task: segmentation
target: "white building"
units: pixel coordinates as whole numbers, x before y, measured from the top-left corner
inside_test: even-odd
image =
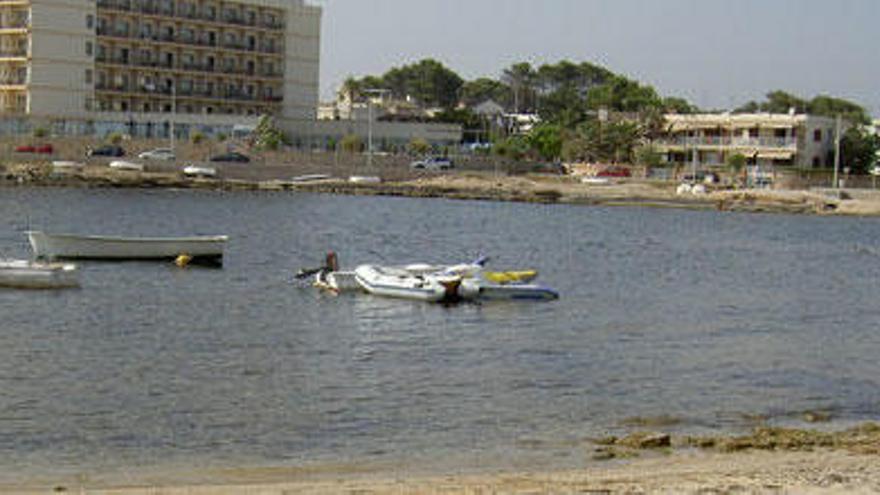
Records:
[[[724,165],[729,157],[736,154],[744,155],[750,164],[765,167],[775,166],[807,169],[833,166],[835,145],[836,119],[799,114],[771,114],[767,113],[747,114],[725,114],[666,115],[669,133],[666,138],[656,141],[655,146],[671,163],[696,164],[703,166],[715,166]]]
[[[185,134],[191,129],[229,133],[234,125],[253,125],[260,114],[274,115],[278,120],[314,120],[318,100],[321,9],[299,0],[3,0],[0,9],[0,132],[21,132],[38,124],[59,133],[88,134],[115,131],[144,136],[166,136],[172,118],[179,133]]]

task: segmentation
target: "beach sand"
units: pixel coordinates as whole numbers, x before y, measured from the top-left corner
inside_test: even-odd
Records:
[[[0,493],[40,494],[51,493],[87,493],[93,495],[223,495],[241,494],[278,495],[303,494],[319,495],[332,494],[389,495],[412,494],[674,494],[857,494],[880,493],[880,459],[876,455],[858,454],[840,450],[817,450],[808,452],[778,452],[754,451],[725,454],[690,451],[655,455],[650,458],[611,462],[586,469],[552,472],[498,472],[474,474],[423,475],[381,471],[364,474],[355,470],[287,469],[232,469],[150,476],[140,479],[133,477],[116,484],[91,480],[39,487],[0,488]]]

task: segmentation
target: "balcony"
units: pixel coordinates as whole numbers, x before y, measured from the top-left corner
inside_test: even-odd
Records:
[[[174,94],[170,87],[160,86],[148,86],[131,84],[125,85],[103,83],[95,84],[96,92],[115,93],[135,97],[159,97],[165,99],[218,99],[229,102],[238,103],[261,103],[278,104],[283,102],[283,96],[260,96],[248,94],[242,90],[224,90],[216,89],[210,90],[203,87],[198,87],[187,89],[180,89]]]
[[[283,78],[283,73],[265,68],[257,69],[245,67],[225,67],[197,62],[187,62],[177,63],[159,60],[152,58],[144,58],[137,56],[123,57],[117,56],[97,55],[95,61],[100,64],[106,64],[119,65],[134,68],[141,68],[174,71],[181,71],[214,74],[218,76],[231,76],[244,78],[249,77],[268,79],[279,79]]]
[[[10,48],[0,48],[0,59],[5,58],[25,58],[28,56],[28,52],[26,48],[20,48],[16,49]]]
[[[27,84],[27,80],[26,76],[14,76],[4,77],[0,76],[0,86],[22,86]]]
[[[124,29],[115,29],[100,25],[96,30],[96,35],[134,42],[139,41],[173,44],[203,49],[218,48],[225,50],[233,50],[251,54],[263,54],[273,56],[283,56],[283,51],[275,46],[262,43],[258,46],[236,41],[226,41],[219,43],[204,35],[184,35],[180,34],[174,35],[141,32],[139,35]]]
[[[0,30],[13,30],[26,29],[30,27],[29,19],[25,18],[21,19],[6,19],[0,20]]]
[[[187,7],[180,7],[176,10],[150,2],[139,3],[128,0],[97,0],[97,8],[112,11],[137,13],[169,17],[177,17],[182,19],[242,27],[251,27],[274,31],[283,31],[285,27],[284,23],[272,18],[264,16],[260,19],[243,15],[239,12],[228,10],[219,15],[216,11],[212,12],[207,9],[198,9],[191,5]]]
[[[655,142],[658,146],[681,148],[743,148],[756,149],[767,148],[786,149],[797,150],[797,138],[771,137],[751,137],[709,136],[699,136],[695,137],[681,136],[675,136],[666,139],[662,139]]]

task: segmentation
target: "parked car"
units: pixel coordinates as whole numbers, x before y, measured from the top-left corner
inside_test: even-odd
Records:
[[[609,178],[613,177],[618,178],[626,178],[631,177],[631,172],[629,168],[621,167],[609,167],[597,173],[597,177]]]
[[[236,152],[230,152],[214,156],[210,158],[210,162],[227,162],[248,163],[250,162],[250,158],[242,153]]]
[[[550,174],[565,175],[569,172],[564,165],[558,162],[547,162],[545,163],[540,163],[532,166],[531,171],[534,173],[541,173]]]
[[[880,165],[875,165],[870,171],[869,173],[874,176],[880,176]]]
[[[188,163],[182,170],[183,174],[188,177],[194,177],[213,178],[217,176],[217,172],[215,168],[211,167],[195,165],[196,164]]]
[[[708,173],[703,171],[699,171],[692,174],[687,174],[683,176],[683,181],[690,183],[698,183],[713,184],[719,182],[718,176],[712,173]]]
[[[95,156],[116,157],[120,157],[125,156],[125,151],[122,147],[115,145],[107,145],[92,149],[90,147],[87,152],[87,156],[91,157]]]
[[[443,157],[429,157],[425,159],[415,161],[410,164],[410,168],[414,170],[446,170],[454,168],[454,163],[450,159]]]
[[[175,153],[171,149],[167,148],[159,148],[143,152],[138,155],[139,159],[155,160],[174,161],[176,158]]]
[[[29,153],[50,154],[54,153],[54,148],[52,144],[43,144],[39,145],[21,145],[16,147],[14,151],[20,153]]]

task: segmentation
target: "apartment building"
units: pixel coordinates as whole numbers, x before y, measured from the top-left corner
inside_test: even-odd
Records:
[[[314,121],[318,101],[321,9],[297,0],[0,0],[0,112],[4,126],[49,125],[57,132],[90,134],[117,131],[137,136],[166,136],[171,127],[184,136],[192,129],[228,133],[235,125],[253,126],[260,115],[270,114],[282,121]]]
[[[665,157],[668,162],[714,166],[723,165],[731,155],[741,154],[747,158],[750,164],[762,167],[791,167],[805,169],[833,166],[834,160],[836,125],[835,119],[792,113],[786,114],[728,114],[666,115],[668,132],[666,137],[655,142],[655,146]]]

